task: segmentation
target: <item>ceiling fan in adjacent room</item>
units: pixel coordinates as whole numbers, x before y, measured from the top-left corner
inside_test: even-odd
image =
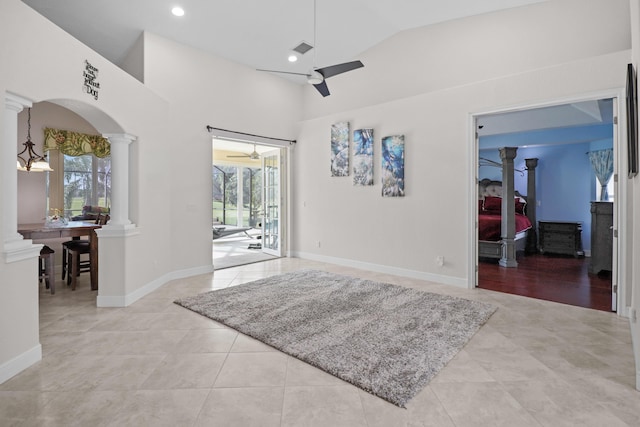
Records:
[[[343,73],[364,67],[363,63],[359,60],[318,68],[315,67],[316,37],[316,17],[317,13],[316,8],[316,0],[314,0],[314,45],[312,48],[314,49],[313,68],[307,73],[302,73],[274,70],[259,69],[256,71],[261,71],[306,76],[308,83],[313,85],[323,97],[329,96],[330,94],[326,81],[326,79]]]
[[[232,158],[248,158],[252,160],[258,160],[260,159],[260,155],[256,150],[256,144],[254,144],[254,147],[253,152],[245,154],[237,155],[228,155],[225,157]]]

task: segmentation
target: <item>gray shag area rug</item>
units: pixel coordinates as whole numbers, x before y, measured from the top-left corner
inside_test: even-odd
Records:
[[[302,270],[177,300],[175,303],[226,325],[357,386],[402,408],[449,362],[496,310],[495,306],[485,303],[315,270]]]

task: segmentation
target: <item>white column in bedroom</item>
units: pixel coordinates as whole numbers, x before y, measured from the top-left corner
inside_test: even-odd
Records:
[[[115,228],[130,228],[134,226],[129,219],[129,208],[128,204],[129,198],[129,146],[137,137],[127,134],[104,134],[103,136],[109,140],[111,145],[112,187],[112,204],[110,212],[110,220],[108,225]]]
[[[514,199],[515,195],[514,182],[514,159],[517,153],[517,147],[504,147],[499,149],[500,156],[502,161],[502,206],[501,213],[502,219],[501,224],[502,256],[498,264],[504,267],[517,267],[515,237],[515,206]]]
[[[17,232],[18,221],[17,206],[17,170],[16,166],[18,151],[18,113],[22,111],[24,107],[32,107],[31,101],[13,94],[5,93],[4,132],[3,138],[0,142],[0,170],[3,199],[2,206],[2,232],[4,257],[6,262],[12,262],[30,258],[37,256],[40,246],[33,246],[31,240],[25,240],[22,235]]]

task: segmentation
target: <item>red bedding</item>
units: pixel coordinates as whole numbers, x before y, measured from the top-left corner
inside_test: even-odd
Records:
[[[479,228],[478,232],[479,236],[479,240],[492,241],[499,241],[501,237],[501,215],[498,213],[481,213],[478,215],[479,223]],[[518,233],[530,229],[532,225],[528,218],[524,215],[516,213],[515,218],[516,227],[515,228],[516,233]]]

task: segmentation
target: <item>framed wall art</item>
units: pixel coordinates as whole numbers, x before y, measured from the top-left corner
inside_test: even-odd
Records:
[[[382,166],[381,170],[382,180],[382,197],[400,197],[404,196],[405,189],[404,184],[404,166],[405,146],[404,135],[396,135],[382,138],[381,150]]]
[[[353,173],[354,171],[353,181],[355,186],[372,186],[374,181],[373,170],[373,129],[360,129],[354,130],[353,137]]]
[[[349,122],[340,122],[332,125],[331,130],[331,176],[349,176]]]

